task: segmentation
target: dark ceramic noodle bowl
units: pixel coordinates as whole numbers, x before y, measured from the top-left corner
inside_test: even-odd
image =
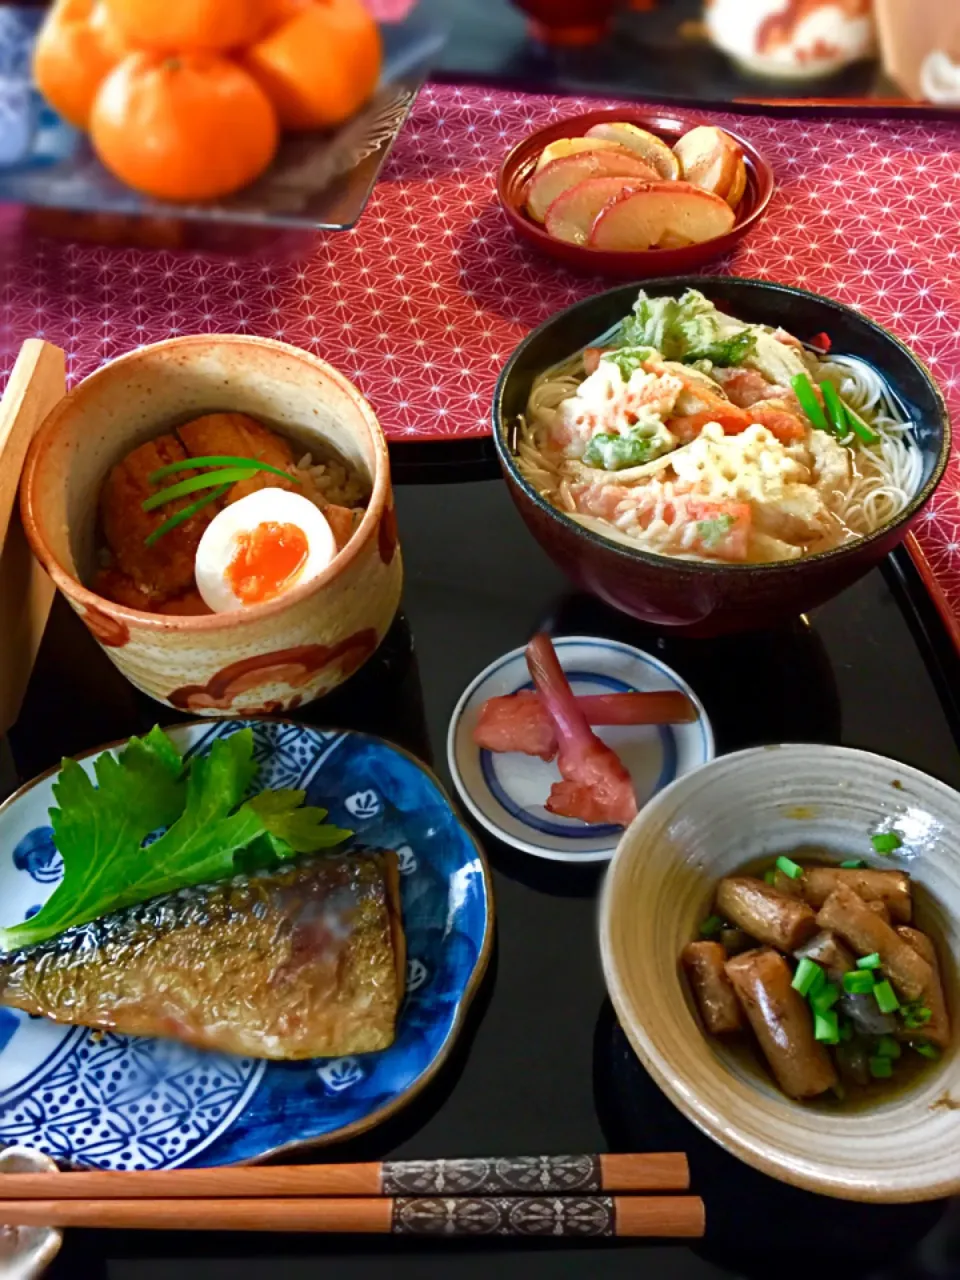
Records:
[[[772,626],[827,601],[865,574],[901,542],[940,483],[950,454],[951,429],[944,399],[926,367],[891,333],[847,306],[789,286],[733,277],[672,277],[619,287],[571,306],[539,327],[518,346],[498,380],[493,409],[494,442],[510,494],[537,542],[577,584],[626,613],[649,623],[680,628],[692,635],[708,635]],[[923,458],[923,478],[919,491],[899,517],[863,539],[787,562],[743,565],[681,559],[630,548],[587,529],[543,498],[520,474],[515,455],[516,425],[537,375],[595,340],[629,313],[641,286],[652,296],[679,295],[687,288],[697,288],[720,308],[744,321],[779,325],[804,341],[824,331],[832,338],[832,354],[859,357],[876,367],[912,423]]]

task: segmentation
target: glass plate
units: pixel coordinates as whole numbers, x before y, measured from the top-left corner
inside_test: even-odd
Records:
[[[293,135],[283,140],[277,158],[263,177],[230,198],[201,205],[172,204],[144,197],[113,178],[96,159],[85,135],[65,123],[44,102],[31,82],[30,53],[42,12],[18,6],[0,8],[0,201],[76,212],[306,229],[343,230],[356,224],[392,146],[446,37],[440,25],[412,20],[380,27],[384,43],[384,66],[380,84],[372,100],[336,133]]]

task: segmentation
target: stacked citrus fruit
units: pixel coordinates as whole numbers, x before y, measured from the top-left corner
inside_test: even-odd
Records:
[[[377,28],[359,0],[57,0],[39,33],[34,58],[34,79],[47,101],[72,124],[89,131],[93,146],[104,165],[129,186],[158,198],[175,201],[204,201],[224,196],[250,183],[271,163],[282,130],[331,129],[349,118],[372,93],[380,73],[381,47]]]

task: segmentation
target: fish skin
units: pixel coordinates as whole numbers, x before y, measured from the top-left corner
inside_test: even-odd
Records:
[[[39,946],[0,956],[0,1003],[54,1020],[118,1033],[177,1039],[203,1049],[274,1060],[337,1057],[385,1049],[392,1043],[404,985],[396,855],[389,851],[300,860],[277,869],[166,895],[71,929]]]

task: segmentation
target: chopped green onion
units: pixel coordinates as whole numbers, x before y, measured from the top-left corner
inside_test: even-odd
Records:
[[[839,1082],[831,1087],[833,1093],[837,1100],[843,1102],[846,1097],[846,1090],[842,1084]],[[841,1039],[842,1037],[842,1030],[841,1032]]]
[[[715,936],[720,932],[724,925],[724,921],[719,915],[712,915],[705,919],[702,923],[699,930],[701,938],[710,938]]]
[[[840,1037],[838,1015],[832,1009],[822,1013],[814,1011],[815,1039],[824,1043],[833,1044],[839,1043]]]
[[[901,1012],[905,1026],[909,1029],[918,1029],[924,1026],[931,1020],[932,1014],[931,1010],[918,1002],[913,1002],[902,1006]]]
[[[840,399],[835,387],[828,380],[819,384],[823,396],[826,412],[834,432],[839,438],[848,435],[848,429],[844,403]]]
[[[892,1059],[899,1059],[901,1055],[902,1051],[900,1043],[891,1036],[885,1035],[878,1040],[875,1051],[877,1056]]]
[[[862,970],[874,970],[880,968],[881,964],[880,954],[876,952],[858,959],[856,963],[858,968]]]
[[[198,500],[175,513],[165,520],[144,539],[145,545],[149,547],[154,545],[161,537],[189,519],[204,507],[224,496],[231,486],[226,484],[206,494]]]
[[[941,1055],[941,1051],[934,1045],[924,1042],[912,1042],[911,1046],[917,1053],[931,1061],[936,1061],[940,1059]]]
[[[249,478],[252,472],[251,467],[236,467],[207,472],[172,485],[151,496],[141,504],[142,510],[146,512],[193,493],[225,484],[230,484]]]
[[[866,865],[863,860],[857,859],[852,859],[841,862],[839,865],[841,869],[858,869]]]
[[[803,997],[809,996],[816,982],[818,987],[822,986],[825,976],[820,966],[808,957],[802,957],[799,962],[791,984],[793,988]]]
[[[254,458],[246,458],[238,456],[217,455],[195,457],[163,466],[148,476],[149,484],[155,484],[165,477],[180,472],[217,466],[242,467],[253,471],[264,470],[299,484],[299,477],[284,470]]]
[[[892,831],[873,834],[871,838],[871,842],[875,851],[881,855],[889,855],[902,847],[902,839],[897,833]]]
[[[868,425],[851,407],[848,403],[844,402],[843,407],[847,422],[851,430],[863,441],[868,444],[878,443],[879,437]]]
[[[884,980],[875,984],[873,988],[873,993],[881,1013],[894,1013],[899,1010],[900,1004],[889,981]]]
[[[893,1063],[890,1058],[879,1056],[873,1056],[868,1059],[868,1064],[871,1076],[876,1079],[886,1079],[892,1077],[893,1073]]]
[[[805,373],[797,374],[792,380],[791,386],[803,410],[813,426],[817,429],[829,432],[830,426],[814,390],[813,384]]]
[[[764,879],[767,884],[772,887],[776,885],[776,877],[777,875],[776,870],[771,868],[764,873]]]
[[[791,879],[798,879],[802,877],[804,873],[802,867],[786,856],[779,856],[776,861],[775,867]]]
[[[843,1021],[840,1026],[840,1039],[845,1042],[852,1040],[853,1036],[853,1027],[849,1021]]]
[[[853,970],[843,975],[842,983],[844,991],[849,994],[864,994],[873,990],[875,985],[873,973],[869,971]]]
[[[825,1013],[838,1001],[840,993],[839,987],[832,983],[827,983],[815,993],[811,993],[810,1003],[816,1013]]]

